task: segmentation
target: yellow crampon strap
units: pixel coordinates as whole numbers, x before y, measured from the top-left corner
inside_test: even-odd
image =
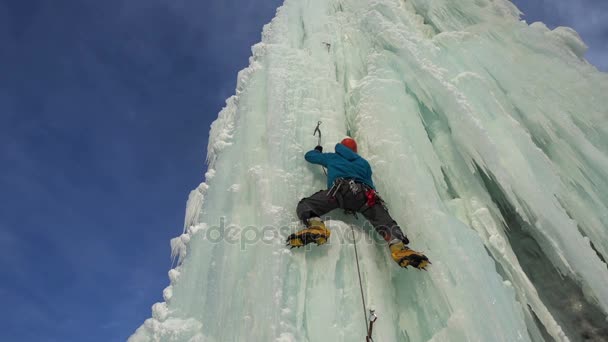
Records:
[[[409,265],[420,270],[425,270],[426,272],[426,267],[431,263],[427,257],[423,254],[408,248],[400,245],[404,247],[398,248],[401,246],[395,246],[391,248],[391,255],[394,260],[402,267],[407,268]]]
[[[422,270],[426,271],[426,267],[431,263],[425,255],[418,253],[414,252],[413,254],[400,258],[397,262],[400,266],[406,268],[409,266]]]
[[[331,232],[327,228],[323,227],[319,227],[315,226],[315,227],[306,228],[296,233],[292,234],[288,237],[286,241],[286,245],[292,248],[301,247],[306,245],[310,243],[315,243],[318,245],[322,245],[326,243],[330,236]]]

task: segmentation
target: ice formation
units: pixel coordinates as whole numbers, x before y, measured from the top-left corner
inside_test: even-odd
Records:
[[[366,324],[360,296],[350,226],[355,226],[367,306],[379,314],[373,336],[376,341],[605,341],[608,337],[608,193],[608,76],[584,61],[585,45],[571,28],[548,29],[543,23],[525,24],[515,6],[505,0],[286,0],[253,49],[249,67],[239,73],[237,90],[211,127],[206,180],[189,197],[184,234],[171,242],[178,266],[169,272],[171,284],[164,292],[164,302],[153,305],[153,314],[128,341],[364,341]],[[299,228],[294,210],[299,199],[325,187],[323,170],[305,162],[302,155],[317,144],[311,132],[320,120],[326,151],[348,133],[357,139],[360,153],[371,162],[377,187],[416,249],[424,251],[434,263],[427,272],[400,269],[363,221],[334,211],[327,222],[333,232],[330,245],[290,251],[284,247],[284,237]]]

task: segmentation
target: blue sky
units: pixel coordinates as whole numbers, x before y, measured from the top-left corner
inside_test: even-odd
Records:
[[[0,341],[124,341],[150,314],[150,306],[161,299],[162,289],[168,284],[167,273],[170,267],[169,239],[181,233],[187,193],[202,180],[209,125],[235,88],[236,73],[247,65],[251,45],[259,40],[262,25],[269,21],[282,0],[89,0],[29,1],[0,0],[0,174],[0,265],[2,269],[0,323]],[[551,26],[566,25],[577,28],[591,48],[589,59],[608,71],[608,3],[602,0],[584,0],[572,5],[571,1],[516,0],[529,22],[543,20]]]
[[[542,21],[552,29],[558,26],[568,26],[574,28],[579,34],[590,48],[586,56],[589,61],[603,71],[608,73],[608,1],[604,0],[512,0],[524,14],[522,18],[529,23],[537,21]]]
[[[251,45],[259,40],[262,25],[273,17],[279,1],[258,2],[238,0],[134,0],[95,0],[27,1],[1,0],[0,5],[0,162],[2,169],[0,176],[0,265],[2,269],[0,323],[0,341],[122,341],[150,315],[150,305],[161,300],[162,289],[168,285],[167,272],[171,266],[169,239],[181,233],[187,194],[202,180],[209,125],[235,87],[236,72],[247,65]]]

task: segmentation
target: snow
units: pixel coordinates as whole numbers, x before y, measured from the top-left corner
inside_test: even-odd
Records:
[[[169,272],[170,284],[163,292],[164,302],[154,304],[152,316],[136,331],[129,341],[363,341],[366,330],[357,277],[351,227],[355,227],[366,301],[380,316],[373,330],[376,341],[524,341],[602,339],[608,336],[608,268],[604,260],[608,255],[608,77],[582,59],[586,46],[571,28],[548,29],[543,23],[525,24],[514,5],[505,0],[286,0],[271,23],[263,27],[262,42],[253,46],[249,67],[240,72],[235,96],[229,98],[210,131],[205,182],[192,191],[188,200],[183,234],[170,242],[176,267]],[[284,248],[284,237],[300,228],[294,211],[299,199],[325,187],[323,169],[305,162],[302,155],[318,141],[312,134],[317,121],[322,121],[323,145],[328,151],[348,133],[357,140],[360,153],[372,163],[375,184],[410,239],[412,248],[424,251],[433,263],[428,272],[401,269],[391,260],[385,245],[365,222],[335,211],[325,219],[332,233],[329,245],[292,250]]]

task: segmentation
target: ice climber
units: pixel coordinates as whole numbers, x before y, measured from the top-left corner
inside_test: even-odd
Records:
[[[377,195],[372,178],[372,171],[368,162],[357,153],[357,144],[353,138],[345,138],[335,146],[335,153],[323,153],[323,148],[319,145],[305,154],[305,160],[311,163],[321,165],[327,168],[327,182],[328,190],[322,190],[300,201],[296,210],[299,218],[307,227],[292,235],[287,238],[287,245],[292,247],[300,247],[313,242],[319,245],[325,244],[329,238],[331,233],[320,217],[335,209],[341,208],[349,212],[360,213],[373,225],[375,229],[388,243],[392,258],[402,267],[412,266],[419,269],[423,269],[430,263],[426,256],[407,247],[409,241],[396,222],[390,215],[382,199]]]

